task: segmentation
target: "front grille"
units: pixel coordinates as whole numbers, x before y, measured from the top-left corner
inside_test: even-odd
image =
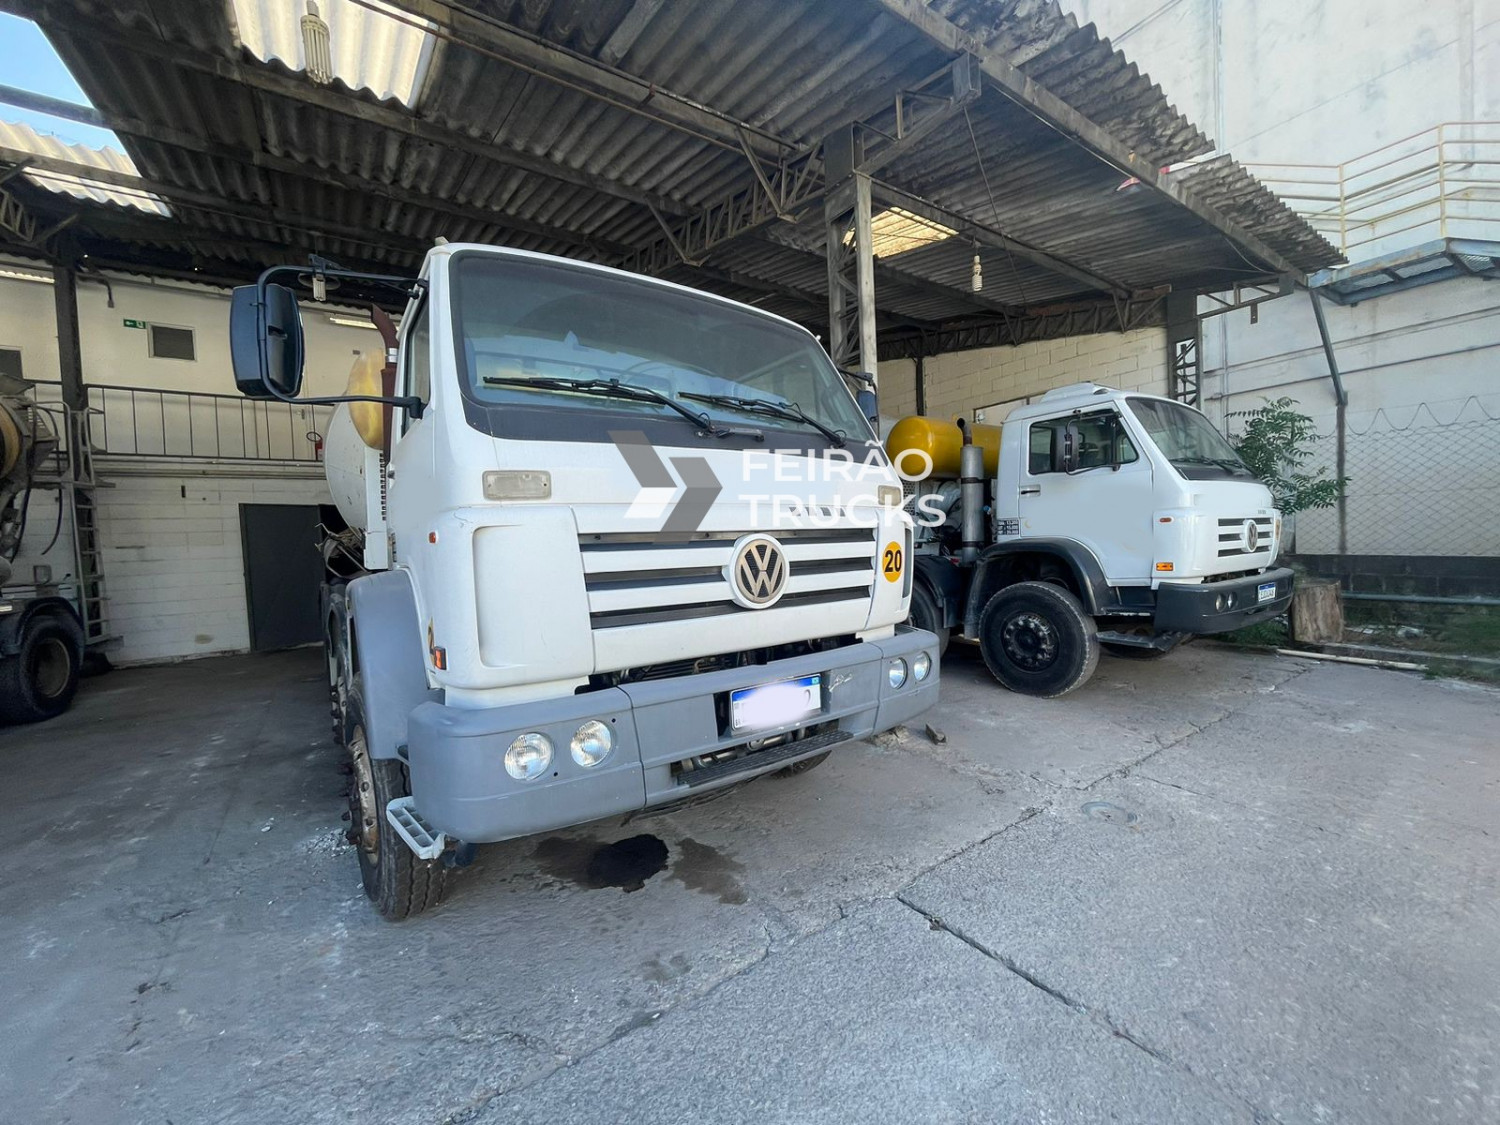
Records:
[[[745,532],[703,532],[683,541],[662,542],[659,536],[633,533],[581,535],[580,544],[592,628],[605,629],[751,612],[774,612],[782,608],[869,599],[874,578],[875,528],[838,528],[767,531],[781,543],[789,566],[787,591],[769,611],[748,611],[733,600],[730,584],[722,572],[733,556],[733,545]]]
[[[1252,517],[1218,519],[1218,558],[1225,558],[1265,554],[1270,552],[1274,545],[1274,518],[1270,516],[1256,516]],[[1254,550],[1247,550],[1244,543],[1244,525],[1251,520],[1258,526],[1258,540]]]

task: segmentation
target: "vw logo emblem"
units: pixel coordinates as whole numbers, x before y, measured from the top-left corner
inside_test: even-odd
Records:
[[[730,581],[735,601],[746,608],[766,608],[774,604],[784,593],[789,575],[789,566],[780,543],[769,535],[751,535],[738,541],[733,555],[727,569],[726,578]]]
[[[1247,520],[1244,529],[1244,535],[1246,550],[1253,553],[1257,548],[1259,537],[1259,530],[1258,526],[1254,520]]]

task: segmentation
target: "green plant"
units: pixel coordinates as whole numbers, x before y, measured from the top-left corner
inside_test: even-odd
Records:
[[[1345,490],[1349,477],[1332,478],[1326,466],[1313,468],[1308,465],[1313,456],[1311,446],[1321,439],[1311,417],[1296,410],[1297,401],[1288,397],[1264,400],[1264,405],[1253,410],[1230,413],[1229,417],[1243,422],[1239,433],[1231,435],[1231,441],[1243,461],[1272,492],[1277,507],[1285,514],[1334,506]]]

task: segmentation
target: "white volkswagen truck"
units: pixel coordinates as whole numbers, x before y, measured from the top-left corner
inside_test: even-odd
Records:
[[[686,801],[771,772],[808,770],[839,746],[911,720],[938,699],[937,637],[908,625],[911,522],[901,508],[901,486],[871,428],[869,395],[854,395],[813,336],[792,322],[706,293],[593,265],[483,245],[440,244],[413,279],[313,267],[276,267],[234,294],[231,339],[237,384],[248,395],[292,400],[302,385],[302,330],[293,283],[320,297],[335,278],[346,287],[384,287],[407,298],[398,334],[378,311],[388,353],[352,379],[338,402],[325,444],[326,477],[349,528],[329,530],[324,608],[334,725],[351,758],[351,829],[367,891],[383,916],[405,918],[440,897],[447,867],[470,860],[474,846]]]
[[[1081,686],[1093,674],[1101,648],[1123,658],[1162,657],[1190,636],[1225,632],[1284,613],[1292,599],[1293,571],[1275,565],[1281,544],[1281,518],[1268,491],[1202,413],[1175,400],[1084,383],[1056,389],[1009,413],[1002,427],[958,424],[916,416],[899,420],[886,442],[896,468],[918,477],[913,623],[938,635],[944,648],[955,633],[978,642],[989,670],[1006,687],[1025,694],[1053,698]]]

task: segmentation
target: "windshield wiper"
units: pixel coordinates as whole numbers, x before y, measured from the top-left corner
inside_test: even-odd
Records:
[[[532,389],[557,390],[637,401],[654,402],[668,407],[712,436],[723,438],[733,436],[735,431],[714,422],[706,412],[695,412],[675,399],[652,388],[623,382],[613,379],[575,379],[551,377],[534,378],[482,376],[481,381],[484,385]]]
[[[1228,458],[1216,458],[1200,456],[1180,456],[1169,459],[1174,463],[1202,465],[1217,467],[1238,475],[1254,475],[1242,462]]]
[[[789,402],[720,394],[706,394],[684,391],[682,397],[752,413],[802,422],[815,428],[837,448],[844,448],[847,438],[843,431],[836,430],[808,414],[797,404]]]

